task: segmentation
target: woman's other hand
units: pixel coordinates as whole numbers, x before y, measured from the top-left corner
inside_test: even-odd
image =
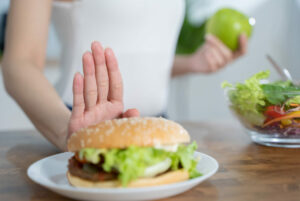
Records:
[[[234,60],[245,54],[247,50],[247,39],[246,35],[242,34],[239,38],[239,48],[237,51],[233,52],[223,43],[215,36],[209,34],[206,36],[204,45],[201,46],[195,53],[190,56],[189,61],[189,71],[198,73],[210,73],[215,72],[221,69]]]
[[[75,74],[73,82],[73,108],[68,127],[68,137],[73,133],[82,128],[99,123],[99,122],[115,118],[139,116],[139,111],[135,109],[131,109],[123,113],[124,106],[123,105],[123,86],[121,74],[119,70],[117,61],[112,49],[108,48],[104,50],[99,42],[93,42],[91,46],[92,52],[86,52],[83,56],[83,70],[84,74],[83,76],[79,73]]]
[[[196,52],[190,55],[177,55],[175,58],[173,67],[172,72],[172,76],[183,75],[189,73],[212,73],[217,71],[223,68],[228,64],[234,60],[245,54],[247,50],[247,39],[246,35],[242,34],[239,38],[239,47],[237,51],[233,52],[224,44],[216,37],[212,35],[206,35],[205,42]]]

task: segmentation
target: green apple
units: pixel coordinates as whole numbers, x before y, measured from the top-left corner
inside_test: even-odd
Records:
[[[206,26],[206,33],[208,33],[212,34],[216,36],[229,48],[233,51],[237,50],[238,46],[238,39],[240,35],[240,34],[245,33],[248,39],[251,35],[253,26],[255,22],[254,18],[250,18],[238,11],[230,8],[223,8],[219,10],[207,21]]]

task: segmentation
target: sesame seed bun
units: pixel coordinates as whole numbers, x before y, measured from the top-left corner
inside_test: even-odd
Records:
[[[130,182],[127,187],[140,187],[155,186],[174,183],[184,181],[189,179],[189,174],[186,170],[180,169],[182,170],[171,171],[161,175],[151,178],[141,178]],[[95,182],[83,179],[75,176],[67,172],[67,177],[70,184],[77,187],[99,188],[115,188],[122,187],[120,181],[116,180],[109,181]]]
[[[162,118],[148,117],[144,118],[140,117],[136,117],[132,118],[127,118],[108,120],[87,128],[82,129],[72,134],[68,141],[68,151],[75,152],[83,148],[126,148],[130,146],[150,147],[157,145],[171,145],[181,143],[186,143],[190,141],[190,137],[187,131],[182,126],[175,122]]]

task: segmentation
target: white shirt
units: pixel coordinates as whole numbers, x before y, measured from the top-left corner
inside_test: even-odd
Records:
[[[114,51],[118,60],[120,70],[123,78],[124,88],[124,101],[125,109],[132,108],[136,108],[140,110],[142,116],[156,115],[162,113],[165,109],[167,101],[168,88],[178,35],[184,18],[185,3],[184,0],[81,0],[70,3],[62,2],[55,2],[53,7],[52,18],[58,34],[58,37],[62,45],[62,52],[61,63],[63,76],[57,85],[57,89],[63,100],[68,104],[72,104],[72,79],[76,71],[82,72],[82,55],[85,51],[90,50],[91,42],[96,40],[101,42],[104,47],[111,47]]]

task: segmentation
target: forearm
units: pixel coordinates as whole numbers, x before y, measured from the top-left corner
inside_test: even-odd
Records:
[[[172,77],[184,75],[185,74],[190,73],[190,62],[189,55],[176,55],[174,61],[172,69]]]
[[[53,87],[44,76],[42,71],[29,62],[23,61],[16,61],[12,62],[3,60],[3,71],[5,86],[9,94],[13,97],[30,119],[38,130],[50,141],[60,149],[65,150],[65,146],[66,142],[68,121],[70,117],[70,111],[65,106]]]

